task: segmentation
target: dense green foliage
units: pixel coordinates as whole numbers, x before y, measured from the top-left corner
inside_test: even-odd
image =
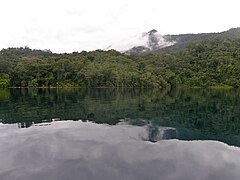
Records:
[[[80,53],[76,52],[69,54],[55,54],[48,51],[32,50],[28,48],[11,48],[0,50],[0,86],[5,87],[9,86],[16,87],[58,87],[67,86],[72,87],[76,86],[85,87],[121,87],[166,88],[182,86],[195,87],[205,87],[216,86],[233,87],[237,88],[240,87],[240,40],[224,40],[216,39],[214,40],[207,40],[199,43],[191,44],[182,50],[175,52],[163,52],[155,53],[139,56],[129,56],[118,52],[114,50],[106,51],[99,50],[88,52],[84,51]]]

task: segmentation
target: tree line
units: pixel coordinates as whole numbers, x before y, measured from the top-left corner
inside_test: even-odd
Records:
[[[159,88],[192,87],[214,87],[218,86],[240,88],[240,39],[236,40],[230,40],[212,39],[196,43],[192,43],[185,48],[175,52],[167,51],[155,52],[137,56],[132,56],[124,54],[114,50],[105,51],[101,50],[86,52],[87,51],[59,54],[52,53],[49,51],[33,50],[27,47],[23,48],[14,48],[2,49],[0,52],[0,87],[114,87]]]

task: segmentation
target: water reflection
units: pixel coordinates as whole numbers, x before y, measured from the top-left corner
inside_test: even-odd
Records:
[[[172,127],[166,127],[160,126],[149,121],[141,119],[136,120],[130,119],[122,119],[120,123],[117,124],[120,125],[131,125],[143,127],[145,128],[147,134],[147,138],[144,139],[151,142],[156,142],[160,140],[169,139],[182,139],[182,133],[180,133],[184,130],[177,129]]]
[[[68,179],[75,180],[81,179],[110,180],[114,179],[135,180],[157,179],[166,180],[177,180],[181,179],[188,180],[238,180],[240,176],[240,152],[239,148],[231,147],[219,142],[209,141],[189,141],[169,140],[159,141],[155,143],[144,141],[148,136],[147,126],[133,126],[125,124],[120,124],[113,126],[97,124],[90,122],[78,122],[68,121],[66,122],[54,122],[49,126],[40,127],[35,125],[30,128],[20,130],[14,125],[11,126],[2,124],[0,127],[0,174],[1,180],[49,180],[64,180]]]
[[[151,90],[129,89],[36,89],[4,89],[0,91],[0,118],[3,124],[19,123],[19,127],[28,127],[34,124],[45,122],[52,122],[56,117],[60,120],[66,120],[70,119],[75,120],[89,120],[98,123],[106,123],[112,125],[116,125],[123,119],[128,119],[130,124],[138,126],[145,123],[150,124],[151,141],[157,141],[158,128],[163,126],[173,128],[168,130],[168,134],[162,135],[165,138],[176,138],[185,140],[204,139],[218,140],[235,145],[240,146],[240,93],[236,90],[208,90],[196,89],[167,91]]]

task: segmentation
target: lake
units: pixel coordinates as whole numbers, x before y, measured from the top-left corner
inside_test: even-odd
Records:
[[[228,90],[192,89],[170,90],[122,89],[42,89],[0,89],[0,176],[1,180],[60,179],[161,179],[165,180],[176,179],[207,179],[211,180],[232,179],[239,180],[240,174],[240,90]]]

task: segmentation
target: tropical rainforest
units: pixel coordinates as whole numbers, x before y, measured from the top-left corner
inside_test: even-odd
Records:
[[[165,50],[139,55],[127,55],[114,50],[105,51],[101,50],[86,52],[87,51],[59,54],[53,53],[49,50],[33,50],[27,47],[21,48],[14,48],[2,49],[0,52],[0,87],[115,87],[148,88],[165,88],[188,87],[227,87],[240,88],[240,39],[216,39],[218,38],[192,43],[182,49],[174,50]]]

